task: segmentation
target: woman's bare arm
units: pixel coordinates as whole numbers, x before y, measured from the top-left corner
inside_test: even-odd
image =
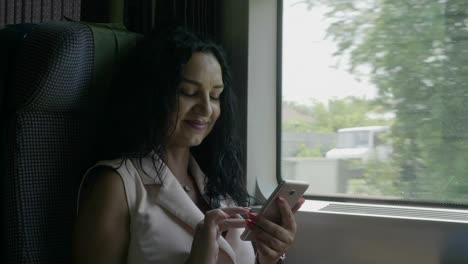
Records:
[[[96,174],[88,179],[86,185],[88,187],[83,190],[80,199],[80,206],[75,225],[73,241],[73,249],[74,263],[79,264],[93,264],[95,263],[122,264],[126,263],[127,254],[130,236],[129,231],[130,217],[123,182],[117,172],[110,168],[106,167],[96,168]]]

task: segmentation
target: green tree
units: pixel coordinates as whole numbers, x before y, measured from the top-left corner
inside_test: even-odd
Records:
[[[321,152],[319,147],[310,148],[304,144],[300,144],[298,147],[298,150],[296,154],[295,153],[295,157],[321,157],[323,156]]]
[[[326,0],[308,0],[300,2],[307,3],[311,9],[317,4],[329,6],[328,16],[330,23],[327,35],[338,44],[336,55],[350,58],[350,72],[358,76],[363,74],[362,67],[370,67],[370,80],[378,87],[379,95],[378,101],[382,107],[395,111],[396,117],[392,130],[395,154],[393,171],[400,173],[400,184],[405,197],[429,200],[438,200],[456,202],[468,202],[468,132],[468,85],[466,72],[468,72],[468,32],[467,28],[468,14],[468,0],[364,0],[360,1]]]
[[[307,132],[330,133],[334,133],[341,128],[372,125],[388,125],[392,122],[390,120],[371,118],[368,113],[375,113],[380,111],[379,107],[380,106],[373,101],[354,97],[348,97],[341,99],[330,99],[327,104],[317,101],[313,101],[311,105],[300,105],[292,103],[286,104],[289,107],[304,115],[308,115],[309,119],[293,118],[287,120],[283,120],[283,130],[285,131],[307,133]],[[283,108],[286,105],[283,102]]]
[[[391,121],[382,119],[373,119],[369,117],[369,113],[373,112],[375,108],[373,102],[368,100],[354,97],[348,97],[343,99],[335,99],[329,100],[328,105],[318,102],[313,105],[314,126],[314,130],[318,132],[335,132],[341,128],[374,125],[386,125]]]
[[[314,132],[314,129],[311,122],[299,119],[293,119],[283,122],[283,123],[282,127],[283,131],[291,132],[306,133]]]
[[[283,111],[282,128],[283,131],[303,133],[313,132],[312,119],[312,108],[307,105],[302,105],[295,102],[287,101],[283,101],[282,104]]]

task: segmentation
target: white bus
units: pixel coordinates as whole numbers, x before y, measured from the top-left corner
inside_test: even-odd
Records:
[[[337,132],[338,134],[336,147],[326,153],[326,158],[341,159],[360,159],[365,161],[374,155],[377,160],[388,160],[392,150],[390,145],[386,142],[381,141],[385,134],[390,133],[390,128],[387,126],[364,126],[362,127],[355,127],[339,129]]]

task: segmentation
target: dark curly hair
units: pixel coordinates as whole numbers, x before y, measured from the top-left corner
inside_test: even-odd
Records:
[[[223,50],[213,42],[196,35],[181,28],[174,28],[153,33],[137,46],[135,53],[115,79],[106,114],[107,127],[115,128],[106,133],[107,143],[103,143],[107,152],[106,158],[136,158],[141,162],[144,157],[151,155],[153,163],[159,177],[162,168],[157,166],[160,159],[164,161],[167,157],[166,152],[167,142],[171,127],[169,115],[177,110],[178,92],[177,87],[181,80],[182,66],[188,62],[194,52],[201,52],[212,53],[221,66],[224,90],[220,97],[221,113],[213,129],[200,145],[191,148],[191,152],[206,175],[206,195],[210,203],[211,208],[219,208],[221,199],[232,198],[236,204],[242,206],[248,205],[248,195],[245,189],[243,178],[241,143],[237,134],[235,109],[236,105],[235,95],[231,86],[231,77]]]

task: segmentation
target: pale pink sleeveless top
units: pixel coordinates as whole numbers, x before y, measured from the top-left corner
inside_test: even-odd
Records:
[[[96,166],[108,166],[114,168],[120,175],[124,184],[130,215],[130,242],[128,251],[127,264],[153,264],[158,263],[171,264],[184,263],[189,255],[193,238],[193,233],[196,226],[205,216],[189,197],[167,166],[163,164],[162,181],[157,177],[151,158],[144,158],[141,165],[135,160],[126,159],[122,164],[122,160],[101,161],[88,170],[85,176]],[[232,229],[225,236],[218,239],[220,247],[220,253],[218,257],[218,263],[229,264],[248,264],[255,263],[255,256],[251,243],[239,239],[243,229]],[[191,157],[189,168],[201,193],[205,191],[204,174],[193,157]],[[223,202],[221,207],[226,207],[229,202]]]

